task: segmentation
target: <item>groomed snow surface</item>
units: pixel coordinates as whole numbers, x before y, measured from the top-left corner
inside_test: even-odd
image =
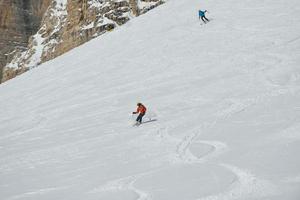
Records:
[[[300,200],[300,17],[300,0],[214,0],[208,1],[184,0],[170,0],[165,4],[144,15],[132,20],[125,25],[62,56],[1,85],[0,92],[0,200],[218,200]],[[132,126],[135,116],[130,116],[138,101],[148,106],[149,112],[145,119],[158,119],[137,127]],[[197,12],[199,8],[208,9],[211,22],[203,25],[198,19]]]

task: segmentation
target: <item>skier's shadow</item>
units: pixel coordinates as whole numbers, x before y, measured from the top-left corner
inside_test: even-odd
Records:
[[[148,123],[153,122],[158,120],[156,119],[150,119],[141,123],[145,124],[143,123]]]

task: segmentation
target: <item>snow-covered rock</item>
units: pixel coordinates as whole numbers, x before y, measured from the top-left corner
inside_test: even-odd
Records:
[[[141,0],[137,1],[125,0],[79,0],[73,1],[69,0],[53,0],[50,6],[44,16],[39,31],[31,37],[28,47],[25,51],[20,49],[15,51],[12,61],[5,66],[3,73],[3,82],[39,65],[44,62],[52,59],[108,31],[110,31],[116,27],[124,24],[133,17],[140,15],[157,6],[163,3],[165,0],[151,0],[146,2]]]

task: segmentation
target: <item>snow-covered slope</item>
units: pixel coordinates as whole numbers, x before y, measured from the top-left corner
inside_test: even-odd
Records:
[[[60,199],[71,200],[232,200],[268,199],[281,200],[298,200],[300,196],[300,117],[300,20],[298,0],[254,0],[250,1],[228,0],[197,1],[193,0],[171,0],[164,5],[138,18],[132,20],[112,33],[105,35],[0,86],[0,199],[7,200],[46,200]],[[149,109],[148,117],[158,120],[133,128],[134,117],[130,115],[137,102],[143,102]],[[197,8],[208,9],[212,21],[202,26],[197,17]]]

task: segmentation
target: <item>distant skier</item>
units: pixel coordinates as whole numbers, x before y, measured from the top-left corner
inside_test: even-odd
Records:
[[[208,11],[206,9],[205,11],[199,10],[199,19],[200,21],[200,17],[204,23],[206,23],[210,21],[205,17],[205,13]]]
[[[137,124],[137,125],[142,123],[142,119],[145,114],[147,109],[146,108],[142,103],[137,103],[137,111],[132,113],[135,114],[139,114],[136,120]]]

